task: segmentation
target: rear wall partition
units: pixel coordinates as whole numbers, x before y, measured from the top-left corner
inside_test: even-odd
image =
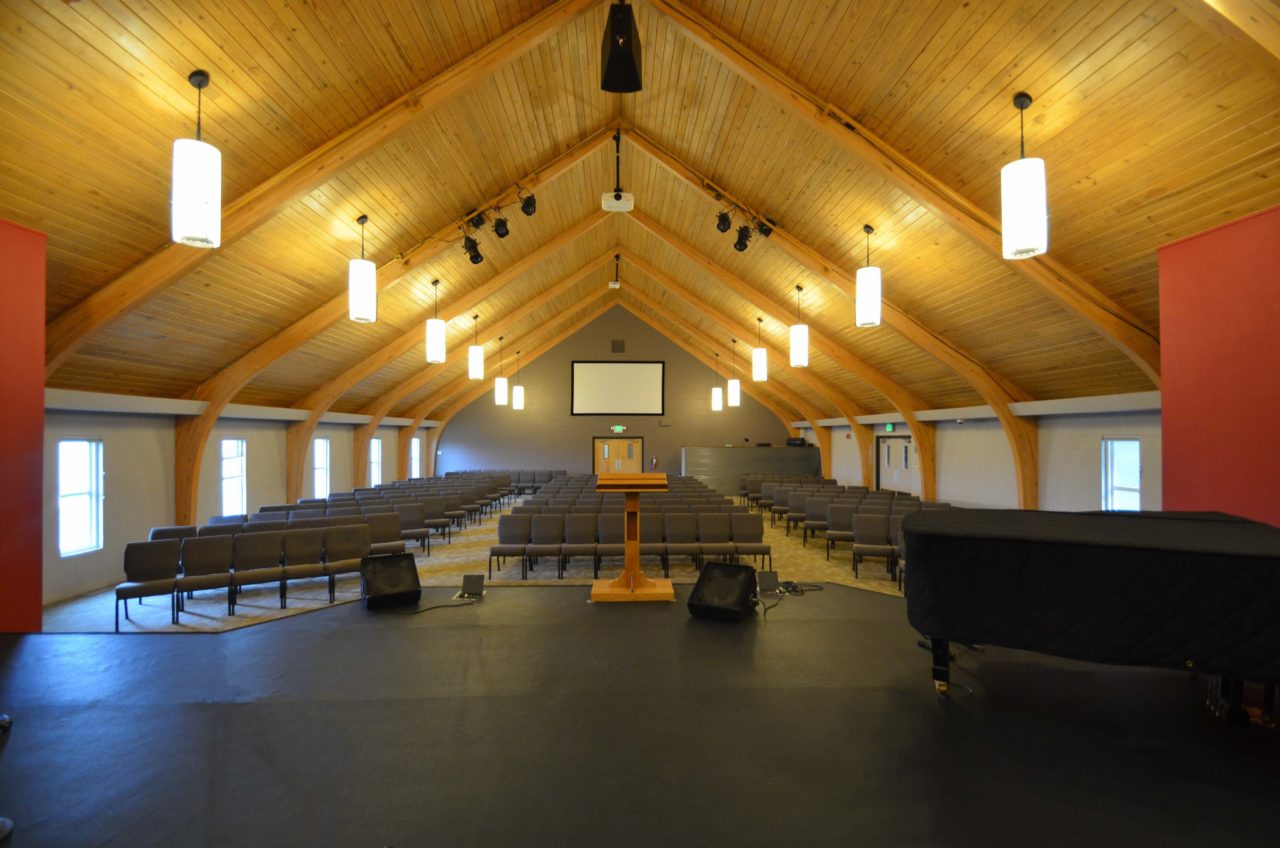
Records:
[[[610,436],[610,425],[625,425],[625,437],[644,437],[646,471],[652,458],[657,457],[657,471],[679,474],[681,448],[691,446],[753,445],[762,442],[782,445],[789,434],[774,414],[743,392],[742,406],[717,413],[710,412],[710,393],[716,375],[674,343],[620,307],[610,310],[522,370],[522,380],[526,393],[526,408],[521,412],[495,405],[490,392],[459,412],[445,428],[438,448],[437,473],[473,469],[563,469],[571,473],[591,473],[592,436]],[[571,416],[571,363],[575,360],[618,361],[665,360],[665,414],[661,416]],[[514,377],[514,350],[507,345],[507,377]],[[612,353],[613,341],[625,341],[625,353]],[[728,338],[721,359],[728,360]],[[722,370],[721,386],[727,377]]]
[[[1280,414],[1280,206],[1162,247],[1159,252],[1162,381],[1164,509],[1174,510],[1221,510],[1280,526],[1280,458],[1275,427]]]

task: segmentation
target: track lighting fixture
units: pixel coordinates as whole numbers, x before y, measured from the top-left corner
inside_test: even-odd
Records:
[[[808,367],[809,334],[807,325],[800,322],[800,297],[803,290],[802,286],[795,286],[796,294],[796,323],[790,327],[790,367]]]
[[[536,211],[536,197],[532,194],[523,197],[520,206],[521,212],[526,216],[533,216]]]
[[[187,79],[197,91],[197,122],[195,139],[181,138],[174,141],[173,150],[171,196],[171,237],[174,242],[201,248],[216,248],[220,246],[221,224],[221,155],[219,149],[202,141],[202,90],[209,84],[210,76],[206,70],[194,70]]]
[[[737,230],[737,239],[733,246],[738,252],[742,252],[746,251],[752,235],[752,230],[750,226],[744,225]]]
[[[610,7],[601,45],[601,90],[614,93],[630,93],[640,91],[642,86],[641,47],[631,6],[616,2]]]
[[[371,323],[376,321],[377,313],[377,296],[376,267],[373,262],[365,259],[365,242],[364,227],[368,220],[368,216],[362,214],[356,219],[361,228],[361,258],[349,260],[349,319],[361,323]]]
[[[476,265],[480,264],[485,260],[480,252],[477,241],[472,236],[464,236],[463,249],[468,254],[471,264]]]
[[[1013,260],[1030,258],[1047,252],[1048,240],[1047,188],[1044,159],[1025,157],[1024,113],[1033,102],[1031,96],[1025,92],[1014,94],[1013,105],[1019,110],[1020,158],[1003,166],[1001,173],[1002,258]]]
[[[483,213],[475,213],[468,221],[468,223],[472,228],[477,230],[482,228],[486,222],[486,219]]]
[[[494,397],[495,405],[507,405],[508,401],[508,381],[503,374],[502,344],[504,337],[499,335],[500,353],[500,359],[499,376],[495,378],[494,387]]]
[[[881,313],[881,291],[882,287],[881,268],[870,265],[869,237],[875,230],[867,223],[863,228],[867,238],[867,265],[856,271],[855,313],[855,323],[857,327],[873,327],[880,325]]]
[[[762,336],[762,330],[763,318],[758,316],[758,346],[752,349],[752,379],[756,382],[762,382],[767,381],[768,376],[767,371],[767,350],[763,347]]]
[[[740,407],[741,403],[741,382],[736,376],[736,364],[735,359],[736,339],[731,339],[731,357],[730,378],[727,383],[727,406],[732,407]]]
[[[433,293],[433,317],[427,320],[425,326],[425,354],[426,362],[430,364],[437,364],[444,363],[446,359],[445,343],[446,339],[446,322],[438,318],[438,287],[441,282],[437,279],[432,281]]]
[[[716,229],[722,233],[726,233],[732,228],[732,218],[728,211],[722,211],[718,213],[716,221]]]
[[[473,318],[475,334],[473,344],[468,349],[468,377],[472,380],[479,380],[484,378],[484,348],[478,344],[478,323],[479,315],[475,314]]]
[[[499,217],[494,220],[493,230],[499,239],[504,239],[510,234],[507,218]]]

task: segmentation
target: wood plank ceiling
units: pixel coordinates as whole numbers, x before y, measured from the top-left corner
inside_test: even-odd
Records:
[[[762,315],[765,344],[784,352],[798,284],[806,321],[851,361],[814,351],[808,377],[798,380],[775,355],[773,376],[794,398],[836,418],[838,397],[869,413],[895,409],[885,387],[922,406],[940,408],[989,402],[985,390],[892,325],[855,329],[850,297],[832,282],[865,262],[864,222],[873,224],[872,259],[884,268],[885,298],[901,317],[977,366],[1009,399],[1070,397],[1152,389],[1154,379],[1120,346],[839,141],[692,36],[677,15],[689,13],[836,116],[847,116],[953,194],[999,220],[999,167],[1018,155],[1017,89],[1036,97],[1026,116],[1028,153],[1047,160],[1053,259],[1139,325],[1158,333],[1157,246],[1280,202],[1280,59],[1194,1],[800,0],[656,0],[634,4],[644,51],[644,92],[615,96],[599,91],[599,47],[607,3],[579,2],[560,20],[360,155],[331,168],[242,237],[230,240],[78,341],[47,377],[51,387],[171,397],[199,396],[226,368],[345,292],[346,261],[360,252],[357,215],[367,213],[368,256],[398,280],[382,292],[376,325],[316,320],[298,343],[250,371],[228,400],[265,405],[301,405],[321,387],[337,387],[333,410],[408,412],[458,380],[475,323],[491,357],[533,345],[602,297],[619,253],[626,306],[657,319],[678,315],[668,332],[684,344],[747,350]],[[225,204],[233,203],[403,95],[475,60],[490,44],[572,5],[571,0],[440,0],[432,3],[257,0],[192,2],[14,0],[0,7],[0,216],[49,233],[47,310],[51,326],[117,279],[167,247],[171,141],[192,135],[196,98],[185,77],[198,66],[213,74],[204,98],[204,137],[223,151]],[[537,214],[528,218],[508,204],[511,236],[477,233],[486,261],[473,266],[459,247],[462,219],[523,182],[536,185]],[[735,204],[735,226],[750,212],[773,220],[781,232],[738,253],[714,225],[715,214]],[[449,328],[450,361],[424,374],[421,322],[431,314],[434,279]],[[612,127],[622,127],[622,185],[636,196],[637,215],[602,215],[598,196],[613,185]],[[837,270],[823,277],[782,242],[782,235]],[[585,142],[566,169],[540,182],[539,170]],[[387,364],[345,377],[350,368],[380,355]],[[409,255],[426,257],[401,274],[396,265]]]

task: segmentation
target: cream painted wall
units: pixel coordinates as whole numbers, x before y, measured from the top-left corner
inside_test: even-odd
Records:
[[[246,441],[247,471],[246,487],[249,513],[255,512],[263,505],[284,503],[285,494],[284,481],[286,422],[258,421],[242,419],[220,419],[213,429],[203,457],[198,493],[196,516],[199,523],[206,523],[211,516],[221,514],[221,440],[242,438]]]
[[[43,501],[43,595],[45,604],[122,581],[123,548],[128,542],[146,539],[151,526],[172,523],[174,495],[174,421],[172,417],[57,412],[46,410]],[[97,439],[103,442],[104,485],[103,546],[102,550],[65,558],[59,555],[57,511],[57,443],[60,439]],[[109,624],[109,609],[104,620]]]
[[[1142,413],[1048,417],[1040,419],[1039,434],[1040,458],[1040,509],[1070,511],[1101,509],[1101,438],[1139,438],[1141,445],[1142,480],[1141,503],[1144,510],[1160,510],[1162,503],[1161,415],[1157,412]]]

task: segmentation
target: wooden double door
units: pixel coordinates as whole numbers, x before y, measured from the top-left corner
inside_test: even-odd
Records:
[[[643,437],[593,437],[593,473],[598,475],[604,473],[639,473],[644,470]]]

